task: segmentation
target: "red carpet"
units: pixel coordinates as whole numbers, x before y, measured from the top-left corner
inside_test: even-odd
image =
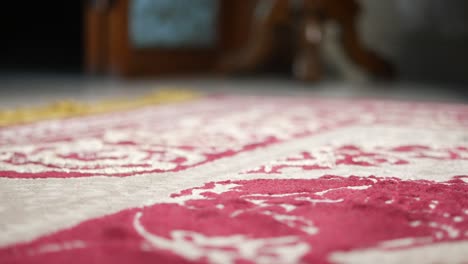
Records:
[[[152,106],[112,113],[37,122],[0,128],[0,263],[353,263],[468,263],[468,106],[362,100],[331,100],[284,97],[210,96],[194,101],[169,105]]]

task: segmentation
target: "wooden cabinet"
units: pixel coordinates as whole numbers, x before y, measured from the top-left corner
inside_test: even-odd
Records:
[[[245,3],[240,1],[220,0],[95,0],[86,2],[85,13],[85,46],[86,60],[85,64],[87,72],[111,74],[130,77],[134,76],[182,73],[208,72],[213,71],[221,54],[228,52],[241,46],[248,37],[249,19],[253,10],[253,4]]]

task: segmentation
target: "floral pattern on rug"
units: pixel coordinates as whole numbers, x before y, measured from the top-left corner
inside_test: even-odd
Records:
[[[331,100],[290,97],[212,96],[197,101],[176,105],[154,106],[115,113],[40,122],[0,128],[0,263],[11,263],[244,263],[468,263],[468,107],[459,105],[411,103],[363,100]]]

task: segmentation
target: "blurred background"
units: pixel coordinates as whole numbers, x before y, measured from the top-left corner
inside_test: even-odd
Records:
[[[464,0],[268,0],[245,1],[225,0],[109,0],[65,1],[51,0],[47,1],[7,1],[0,11],[0,108],[28,104],[39,104],[52,100],[67,98],[92,101],[111,96],[128,96],[161,87],[173,86],[208,91],[265,94],[306,94],[331,97],[371,97],[410,100],[468,102],[468,2]]]

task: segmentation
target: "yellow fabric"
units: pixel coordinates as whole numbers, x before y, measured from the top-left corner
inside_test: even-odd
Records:
[[[141,97],[132,99],[116,99],[93,103],[88,104],[71,101],[61,101],[45,106],[22,108],[11,110],[0,110],[0,126],[4,126],[9,125],[25,123],[49,119],[56,119],[68,117],[78,116],[111,112],[131,109],[149,105],[181,102],[194,99],[199,95],[193,91],[183,90],[168,90],[159,90]]]

